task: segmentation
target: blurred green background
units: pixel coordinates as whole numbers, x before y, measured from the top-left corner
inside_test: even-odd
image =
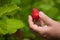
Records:
[[[36,8],[40,11],[42,11],[51,18],[59,22],[60,22],[60,0],[0,0],[0,40],[44,40],[44,38],[38,37],[32,33],[33,32],[29,29],[28,22],[28,15],[31,15],[32,8]]]

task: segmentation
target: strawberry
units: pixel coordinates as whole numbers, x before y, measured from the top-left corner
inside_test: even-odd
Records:
[[[34,19],[37,20],[39,19],[39,11],[35,8],[33,8],[32,11],[32,15],[33,21]]]

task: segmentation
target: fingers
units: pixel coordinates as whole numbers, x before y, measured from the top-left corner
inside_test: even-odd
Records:
[[[28,21],[30,28],[31,28],[36,31],[38,31],[39,28],[38,27],[36,24],[34,24],[31,16],[29,16]]]
[[[30,28],[40,33],[41,34],[47,33],[47,32],[50,28],[46,26],[42,27],[39,27],[35,24],[34,24],[31,16],[29,16],[28,21]]]
[[[43,27],[39,27],[40,30],[38,31],[42,34],[48,34],[51,29],[51,27],[49,27],[46,25]]]
[[[40,19],[39,20],[40,26],[44,26],[44,21]]]
[[[50,25],[54,25],[52,24],[57,23],[55,21],[50,18],[42,12],[39,12],[39,16],[42,20],[46,22],[46,24]]]
[[[33,20],[31,16],[28,17],[28,22],[30,26],[33,26],[34,25]]]

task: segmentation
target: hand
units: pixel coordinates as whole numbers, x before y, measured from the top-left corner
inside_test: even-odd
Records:
[[[43,34],[48,35],[58,38],[60,38],[60,23],[57,22],[53,20],[46,15],[42,12],[41,13],[40,11],[39,16],[41,20],[42,22],[43,20],[43,24],[45,21],[46,25],[42,24],[42,26],[37,26],[39,25],[35,24],[34,23],[31,16],[29,16],[28,21],[30,28],[38,32],[39,33],[41,34],[39,35],[45,35]],[[41,24],[41,23],[40,22],[40,24]]]

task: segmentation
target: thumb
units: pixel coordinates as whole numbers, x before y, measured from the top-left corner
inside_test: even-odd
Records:
[[[40,10],[39,15],[39,16],[46,24],[50,25],[54,25],[52,24],[57,23],[55,21],[50,18],[42,12]]]

